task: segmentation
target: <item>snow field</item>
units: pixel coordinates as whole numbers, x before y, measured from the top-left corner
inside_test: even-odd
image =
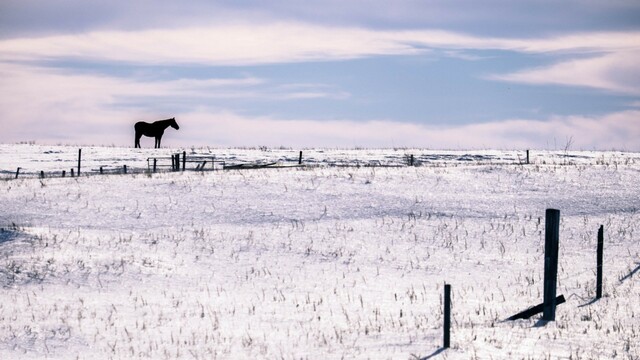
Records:
[[[3,202],[0,218],[4,229],[0,239],[0,358],[199,358],[419,358],[431,356],[455,359],[511,358],[638,359],[640,296],[637,270],[640,265],[639,223],[640,162],[633,159],[611,165],[603,154],[592,154],[585,163],[562,165],[550,158],[530,166],[449,164],[408,168],[346,168],[324,167],[195,173],[191,172],[55,179],[22,179],[0,182]],[[557,307],[557,321],[540,326],[537,319],[504,322],[509,315],[541,302],[544,255],[544,210],[549,207],[561,209],[559,281],[558,291],[568,302]],[[586,306],[595,296],[596,233],[601,223],[605,228],[604,298]],[[452,284],[452,349],[438,352],[442,342],[442,295],[444,282]]]

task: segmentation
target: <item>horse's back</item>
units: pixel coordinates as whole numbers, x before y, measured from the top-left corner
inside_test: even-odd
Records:
[[[141,130],[147,127],[148,127],[149,124],[147,122],[141,121],[136,123],[135,122],[134,129],[137,130]]]

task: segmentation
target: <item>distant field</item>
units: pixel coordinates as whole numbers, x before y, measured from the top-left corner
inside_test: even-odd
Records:
[[[190,156],[213,156],[230,164],[255,163],[297,164],[299,149],[147,149],[86,147],[82,151],[85,176],[73,178],[53,176],[77,165],[78,148],[60,146],[0,145],[0,335],[0,359],[80,358],[227,359],[247,358],[516,359],[564,358],[579,359],[640,359],[640,154],[617,152],[532,152],[531,164],[524,165],[524,151],[443,151],[412,149],[357,150],[303,149],[304,167],[196,172],[148,172],[147,159],[185,152]],[[538,315],[529,320],[503,321],[512,314],[541,302],[544,258],[544,214],[547,207],[561,210],[558,294],[564,294],[568,302],[558,306],[556,321],[540,327]],[[453,286],[452,348],[442,351],[442,294],[445,281]],[[596,235],[599,225],[605,228],[604,298],[592,303],[595,293]],[[133,175],[98,176],[99,166],[118,168],[127,164]],[[413,154],[416,166],[405,166]],[[39,180],[39,171],[47,171],[48,177]],[[21,167],[21,176],[15,181],[16,167]]]

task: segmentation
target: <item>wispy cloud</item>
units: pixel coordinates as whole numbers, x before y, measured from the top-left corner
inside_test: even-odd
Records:
[[[224,146],[255,145],[310,147],[326,146],[349,147],[359,146],[378,147],[392,147],[397,145],[445,149],[485,149],[489,148],[520,149],[561,149],[568,139],[572,139],[572,149],[640,150],[637,139],[640,135],[640,111],[625,111],[598,117],[570,116],[545,119],[519,119],[467,125],[440,127],[380,120],[363,122],[355,121],[280,120],[267,117],[250,118],[227,112],[213,114],[193,112],[183,116],[185,136],[193,136],[195,142],[202,145],[209,144]]]
[[[575,86],[582,86],[635,95],[640,95],[640,65],[637,59],[640,58],[640,50],[629,50],[583,59],[566,60],[550,66],[519,71],[514,73],[490,76],[489,79],[520,83],[537,84],[549,84]]]
[[[42,143],[105,144],[132,146],[132,124],[139,120],[152,120],[176,115],[181,126],[179,137],[167,137],[166,146],[216,145],[221,146],[280,145],[301,147],[330,146],[350,147],[357,146],[379,147],[410,146],[434,148],[553,148],[562,145],[567,138],[574,138],[573,149],[615,149],[640,150],[640,110],[629,110],[596,117],[582,116],[561,116],[539,119],[517,119],[456,126],[434,126],[412,123],[401,123],[385,119],[365,121],[342,120],[284,119],[268,116],[249,116],[226,110],[197,106],[192,110],[166,114],[142,107],[125,109],[112,106],[119,96],[162,96],[185,91],[189,93],[210,87],[232,90],[264,83],[263,79],[252,78],[167,81],[163,83],[150,84],[133,80],[85,75],[72,75],[19,65],[8,65],[0,68],[0,114],[3,120],[3,130],[0,134],[0,142],[26,141],[35,140]],[[283,93],[295,94],[308,92],[312,89],[333,90],[320,84],[291,84],[282,88]],[[37,78],[37,86],[32,85]]]
[[[248,65],[313,61],[333,61],[383,55],[415,55],[428,53],[428,49],[442,49],[450,55],[478,61],[478,56],[469,57],[463,50],[503,50],[523,53],[552,54],[564,54],[565,60],[543,68],[527,69],[508,74],[495,74],[489,79],[532,84],[546,84],[583,86],[619,92],[637,94],[640,75],[640,64],[637,60],[640,50],[640,32],[591,32],[543,38],[504,38],[482,37],[446,31],[432,30],[399,31],[346,27],[333,27],[287,22],[286,23],[221,25],[208,27],[130,31],[96,31],[74,35],[62,35],[0,40],[0,58],[15,61],[28,61],[54,59],[68,59],[145,64],[167,64]],[[314,93],[299,95],[313,97]]]
[[[400,31],[345,27],[330,27],[290,22],[288,23],[225,25],[209,27],[128,31],[96,31],[74,35],[57,35],[34,38],[17,38],[0,41],[0,54],[4,59],[25,60],[60,58],[72,58],[146,63],[194,63],[220,65],[241,65],[322,60],[338,60],[377,55],[402,55],[423,53],[425,48],[464,49],[495,49],[534,53],[557,52],[611,52],[638,49],[640,41],[640,32],[626,32],[586,33],[545,38],[519,39],[481,37],[446,31],[432,30]]]

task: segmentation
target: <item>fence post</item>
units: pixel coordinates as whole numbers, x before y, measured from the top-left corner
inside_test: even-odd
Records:
[[[81,149],[79,149],[78,156],[78,164],[77,171],[78,177],[80,176],[81,172]]]
[[[526,150],[526,164],[530,164],[530,151],[528,150]]]
[[[62,176],[63,178],[66,177],[66,170],[62,170]]]
[[[410,166],[414,166],[414,156],[412,153],[410,156]]]
[[[182,171],[185,171],[186,165],[186,151],[183,151],[182,164]]]
[[[100,174],[103,174],[103,166],[100,166],[99,170]]]
[[[600,299],[602,297],[603,263],[603,246],[604,242],[603,225],[601,225],[598,232],[597,253],[597,270],[596,299]]]
[[[560,215],[560,211],[556,209],[546,209],[545,239],[545,256],[544,279],[544,297],[543,320],[550,321],[555,321],[556,299],[557,272],[558,264],[559,233]]]
[[[450,303],[451,285],[449,284],[445,284],[444,291],[444,323],[443,344],[443,348],[450,348],[450,323],[451,325],[450,319],[451,301]]]
[[[127,174],[127,165],[123,165],[123,168],[124,174]]]
[[[153,170],[154,174],[156,172],[157,160],[158,159],[154,158],[153,163]]]
[[[16,172],[15,179],[17,179],[19,175],[20,169],[22,168],[18,167]]]
[[[70,170],[70,175],[73,179],[74,175],[74,170],[72,167]]]
[[[40,172],[40,176],[43,180],[45,176],[44,171],[42,171]]]
[[[304,152],[300,151],[299,154],[298,165],[301,165],[302,163],[302,153]]]
[[[179,171],[180,169],[180,154],[178,153],[179,154],[175,154],[176,160],[175,164],[176,166],[175,171]]]

